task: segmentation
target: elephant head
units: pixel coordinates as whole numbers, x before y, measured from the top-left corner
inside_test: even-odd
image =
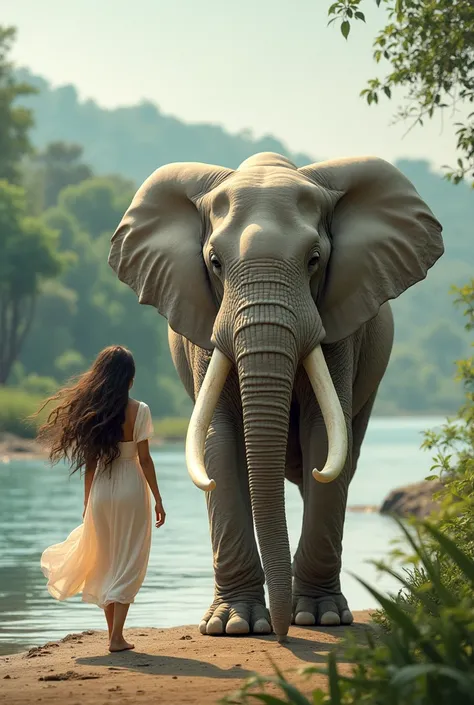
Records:
[[[290,404],[295,373],[300,362],[306,369],[327,426],[329,452],[325,468],[314,470],[315,479],[326,482],[335,479],[344,466],[347,452],[346,422],[319,344],[341,341],[379,313],[380,306],[426,276],[428,270],[443,253],[441,226],[410,182],[393,166],[377,158],[350,159],[318,163],[298,169],[286,158],[271,152],[252,156],[236,170],[194,163],[177,163],[161,167],[142,184],[113,237],[109,261],[117,276],[137,293],[140,303],[154,305],[167,319],[172,329],[200,347],[214,351],[196,402],[188,433],[186,452],[188,469],[195,484],[206,491],[215,488],[204,467],[204,445],[211,418],[230,369],[234,364],[239,378],[252,509],[269,592],[272,621],[277,634],[286,634],[290,620],[291,564],[284,510],[284,475]]]

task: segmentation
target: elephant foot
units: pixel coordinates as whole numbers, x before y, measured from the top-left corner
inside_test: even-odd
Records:
[[[251,602],[222,602],[217,604],[213,604],[204,617],[199,626],[200,634],[213,636],[224,635],[240,635],[255,634],[259,635],[270,634],[272,630],[269,613],[265,606],[259,603]]]
[[[294,598],[294,605],[292,622],[296,625],[301,626],[341,626],[353,624],[353,616],[349,608],[345,597],[341,594],[335,594],[318,598],[314,598],[299,596]]]

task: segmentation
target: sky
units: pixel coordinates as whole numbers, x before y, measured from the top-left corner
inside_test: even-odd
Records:
[[[145,99],[156,103],[163,112],[189,122],[218,123],[231,132],[249,129],[257,136],[271,134],[283,140],[290,149],[324,159],[371,154],[393,161],[405,157],[430,161],[435,168],[455,163],[455,116],[446,115],[444,123],[438,118],[406,134],[409,124],[392,124],[398,101],[383,100],[378,106],[369,107],[359,94],[369,78],[383,76],[388,66],[376,65],[372,57],[372,41],[385,19],[384,11],[376,8],[374,0],[364,0],[367,24],[357,22],[346,43],[336,25],[327,26],[329,0],[239,0],[233,3],[217,0],[82,0],[72,3],[61,0],[3,0],[1,23],[17,26],[18,37],[13,54],[14,61],[49,80],[53,86],[74,84],[83,100],[91,98],[104,107],[132,105]]]

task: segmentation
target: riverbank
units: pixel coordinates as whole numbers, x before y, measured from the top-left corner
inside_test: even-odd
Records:
[[[118,699],[121,705],[154,705],[158,702],[180,705],[212,705],[241,686],[244,679],[255,673],[272,675],[271,660],[308,694],[317,686],[324,687],[324,676],[313,676],[309,682],[299,676],[294,679],[293,672],[310,665],[325,664],[327,653],[340,645],[345,630],[337,628],[308,629],[292,626],[287,644],[279,646],[274,635],[266,637],[224,638],[201,637],[195,625],[168,629],[130,629],[125,636],[136,644],[136,651],[108,654],[106,632],[98,631],[69,635],[60,641],[52,642],[24,653],[0,657],[0,703],[7,705],[30,705],[41,701],[53,705],[61,705],[65,702],[75,705],[94,705]],[[370,612],[355,612],[355,623],[350,630],[361,643],[370,622]],[[341,661],[341,673],[349,673],[351,664]]]
[[[42,447],[37,443],[35,439],[25,438],[9,433],[0,433],[0,463],[7,463],[11,461],[20,459],[27,460],[45,460],[47,455]],[[150,440],[151,448],[157,448],[167,443],[183,442],[175,437],[168,437],[157,436]]]

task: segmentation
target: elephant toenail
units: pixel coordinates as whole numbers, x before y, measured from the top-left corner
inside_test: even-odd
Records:
[[[217,617],[212,617],[207,624],[206,634],[211,635],[218,635],[223,634],[224,630],[223,624],[221,619]]]
[[[311,626],[315,625],[316,621],[314,615],[308,612],[298,612],[295,619],[295,624],[299,626]]]
[[[260,619],[255,622],[253,630],[255,634],[270,634],[272,630],[271,631],[271,627],[269,623],[266,619]]]
[[[232,617],[228,622],[226,628],[226,633],[230,635],[244,634],[248,634],[250,630],[248,622],[242,618],[238,617]]]
[[[340,626],[341,622],[339,615],[333,611],[326,611],[321,617],[320,624],[323,626]]]
[[[343,610],[341,616],[341,624],[345,625],[349,625],[352,624],[354,619],[352,614],[350,610]]]

